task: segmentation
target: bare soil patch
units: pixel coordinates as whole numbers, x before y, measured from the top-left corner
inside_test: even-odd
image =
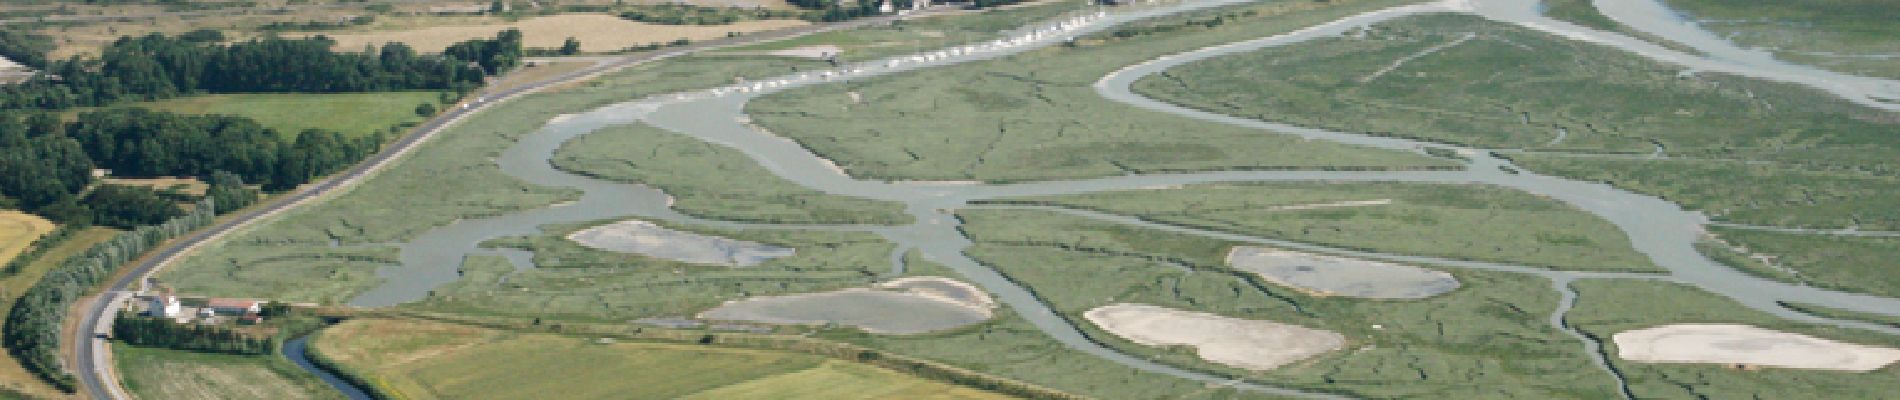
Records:
[[[1097,326],[1119,337],[1147,346],[1193,346],[1199,357],[1207,361],[1244,369],[1260,371],[1269,370],[1344,347],[1345,338],[1338,333],[1269,321],[1241,319],[1143,304],[1120,303],[1096,308],[1084,313],[1084,317]]]
[[[1253,273],[1269,281],[1314,295],[1386,299],[1415,299],[1428,298],[1452,291],[1460,287],[1459,281],[1448,273],[1406,265],[1249,246],[1236,246],[1229,251],[1227,261],[1230,266]]]
[[[610,52],[641,45],[670,42],[681,38],[695,41],[726,37],[729,32],[752,32],[807,25],[803,20],[769,20],[743,21],[727,25],[703,26],[661,25],[636,22],[605,14],[562,14],[538,17],[512,22],[497,20],[493,23],[470,25],[436,26],[417,29],[344,33],[330,32],[311,32],[284,35],[290,37],[325,35],[336,41],[336,49],[355,51],[367,45],[380,46],[389,42],[401,42],[424,52],[437,52],[457,42],[479,38],[491,38],[504,29],[513,28],[523,31],[524,45],[528,47],[559,48],[569,36],[581,41],[581,50],[588,52]]]
[[[755,266],[771,259],[792,256],[796,249],[779,247],[758,243],[672,230],[645,221],[628,220],[570,233],[566,238],[586,247],[607,251],[636,254],[657,258],[683,262],[729,266]]]
[[[1621,332],[1613,335],[1619,357],[1631,361],[1651,363],[1690,363],[1738,365],[1748,367],[1766,367],[1864,372],[1882,368],[1900,359],[1900,349],[1867,346],[1737,324],[1674,324]]]
[[[38,238],[54,229],[54,224],[46,219],[34,215],[12,210],[0,210],[0,265],[8,262],[29,248]]]
[[[872,288],[853,288],[828,292],[753,298],[728,302],[698,315],[701,320],[736,321],[789,325],[837,324],[857,327],[867,332],[881,334],[913,334],[937,331],[969,325],[990,319],[995,305],[989,296],[968,283],[941,277],[904,278],[880,284]]]

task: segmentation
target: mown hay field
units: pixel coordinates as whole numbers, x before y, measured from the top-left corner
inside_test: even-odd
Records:
[[[422,122],[423,118],[415,113],[417,106],[423,103],[435,104],[439,98],[438,92],[382,92],[378,93],[244,94],[217,94],[192,96],[148,102],[130,103],[119,107],[137,107],[183,114],[222,114],[249,118],[290,138],[307,129],[325,129],[339,132],[351,137],[367,136],[379,132],[390,132],[391,127]]]
[[[324,35],[336,41],[335,49],[346,51],[357,51],[368,45],[381,46],[390,42],[402,42],[420,52],[431,53],[438,52],[458,42],[479,38],[491,38],[501,31],[512,28],[522,30],[524,47],[559,48],[569,36],[581,41],[581,50],[588,52],[610,52],[632,47],[684,39],[696,41],[726,37],[729,32],[745,33],[808,25],[804,20],[765,20],[743,21],[727,25],[660,25],[633,21],[607,14],[561,14],[529,18],[514,22],[471,25],[435,26],[406,30],[340,32],[318,32],[286,35],[287,37]]]
[[[1003,399],[1002,395],[918,378],[879,368],[800,353],[681,344],[643,343],[607,343],[551,334],[525,334],[419,321],[362,319],[350,321],[322,332],[314,347],[326,357],[357,371],[365,371],[402,398],[423,399],[615,398],[774,399],[866,399],[870,398]]]
[[[292,366],[286,361],[273,362],[268,356],[252,356],[219,354],[120,345],[113,347],[113,357],[126,388],[136,399],[153,400],[196,399],[341,399],[341,394]]]
[[[41,217],[12,210],[0,210],[0,264],[10,262],[13,258],[26,251],[40,236],[52,231],[54,227],[53,223]]]

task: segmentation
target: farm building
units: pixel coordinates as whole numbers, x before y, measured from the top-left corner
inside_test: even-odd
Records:
[[[242,315],[255,314],[261,312],[262,301],[241,299],[235,299],[213,298],[208,301],[207,307],[217,314],[226,315]]]

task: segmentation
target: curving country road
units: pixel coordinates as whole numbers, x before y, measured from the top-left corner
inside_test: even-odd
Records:
[[[238,214],[212,226],[166,244],[148,253],[135,265],[104,288],[101,295],[81,300],[81,317],[67,346],[73,348],[68,370],[77,375],[83,393],[93,398],[130,399],[114,377],[104,334],[109,333],[113,317],[124,301],[131,298],[133,288],[151,274],[195,249],[256,222],[282,213],[352,186],[386,168],[438,134],[466,117],[499,103],[547,88],[592,77],[626,67],[712,49],[783,39],[834,30],[889,23],[896,20],[934,15],[949,9],[937,9],[920,13],[874,17],[836,23],[815,25],[701,42],[654,52],[637,54],[610,59],[581,70],[506,90],[483,94],[461,107],[455,107],[422,124],[381,151],[351,168],[317,183],[302,187]]]

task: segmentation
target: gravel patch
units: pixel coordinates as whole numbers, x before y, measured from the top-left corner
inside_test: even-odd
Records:
[[[569,234],[566,238],[583,246],[600,250],[643,255],[656,258],[691,263],[746,267],[755,266],[768,260],[795,255],[795,249],[772,246],[759,243],[671,230],[646,221],[628,220],[586,229]]]
[[[1382,299],[1417,299],[1428,298],[1452,291],[1460,287],[1460,282],[1448,273],[1406,265],[1359,259],[1314,254],[1258,247],[1238,246],[1230,250],[1226,261],[1232,267],[1255,274],[1269,281],[1314,295]]]

